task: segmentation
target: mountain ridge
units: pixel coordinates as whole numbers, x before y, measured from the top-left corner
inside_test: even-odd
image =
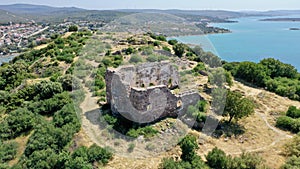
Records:
[[[40,13],[48,14],[56,12],[64,11],[65,12],[73,12],[86,11],[86,9],[79,8],[75,7],[55,7],[44,5],[37,5],[27,4],[23,4],[19,3],[21,4],[2,5],[0,5],[0,9],[13,13],[18,14],[42,14]]]

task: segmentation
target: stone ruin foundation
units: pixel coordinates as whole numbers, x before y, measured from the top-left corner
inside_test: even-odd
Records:
[[[185,114],[189,105],[194,105],[203,98],[196,92],[191,91],[182,93],[174,94],[174,89],[180,88],[180,80],[179,73],[176,68],[167,61],[162,62],[144,63],[145,64],[136,65],[122,66],[118,68],[107,68],[105,79],[106,83],[106,92],[107,102],[111,105],[111,109],[114,115],[120,115],[134,122],[142,124],[145,123],[151,123],[167,117],[177,117]]]

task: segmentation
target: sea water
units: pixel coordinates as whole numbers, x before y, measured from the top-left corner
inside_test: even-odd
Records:
[[[246,17],[235,19],[238,23],[225,23],[211,24],[214,26],[230,29],[232,33],[203,35],[195,36],[185,36],[174,38],[184,43],[195,44],[200,45],[206,51],[210,51],[218,55],[222,59],[228,61],[249,61],[258,62],[262,59],[271,57],[293,65],[300,71],[300,30],[290,30],[290,28],[300,28],[300,22],[284,21],[259,21],[267,17]],[[284,17],[300,18],[300,16],[281,16]]]

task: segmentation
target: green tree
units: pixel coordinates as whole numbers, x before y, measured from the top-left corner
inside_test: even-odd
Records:
[[[229,116],[229,120],[228,121],[229,123],[234,119],[238,120],[239,119],[250,115],[254,113],[254,105],[252,101],[247,98],[244,97],[240,94],[241,93],[228,91],[226,101],[225,108],[223,116]]]
[[[228,163],[229,162],[227,157],[224,151],[221,150],[216,147],[213,150],[208,153],[206,157],[207,161],[207,163],[211,168],[216,169],[227,169]]]
[[[300,118],[300,109],[298,109],[294,106],[290,106],[286,114],[286,116],[293,118]]]
[[[172,39],[167,42],[171,45],[174,45],[178,43],[178,41],[174,39]]]
[[[171,158],[164,158],[162,161],[162,162],[159,167],[161,169],[183,169],[180,164],[181,163],[176,162]]]
[[[70,31],[68,32],[77,32],[78,31],[78,27],[75,25],[71,25],[68,30]]]
[[[57,159],[57,155],[53,150],[49,148],[49,149],[37,151],[33,152],[28,158],[29,159],[26,159],[25,163],[28,168],[35,168],[52,169],[56,165]]]
[[[42,82],[35,85],[35,91],[40,94],[39,95],[40,99],[45,99],[50,98],[54,95],[62,92],[63,90],[62,85],[60,83],[56,82],[46,81],[42,81]]]
[[[175,55],[176,55],[181,58],[183,55],[185,51],[185,45],[181,43],[177,44],[176,43],[173,47],[173,49],[175,53]]]
[[[254,63],[252,62],[243,62],[241,63],[240,63],[236,73],[236,77],[240,78],[246,81],[261,87],[265,87],[265,83],[269,78],[267,70],[263,65]]]
[[[15,142],[11,142],[3,143],[1,140],[0,142],[0,164],[11,160],[15,158],[17,153],[18,144]]]
[[[0,124],[1,124],[0,133],[0,138],[5,139],[14,138],[21,135],[23,133],[29,131],[33,128],[34,124],[34,114],[27,109],[23,108],[20,108],[16,110],[11,112]]]
[[[113,157],[113,153],[107,148],[102,148],[98,146],[95,144],[93,144],[88,150],[87,152],[89,161],[93,163],[94,162],[96,161],[104,165],[108,163],[111,158]]]
[[[191,135],[188,135],[182,139],[179,144],[182,150],[181,160],[182,159],[184,161],[191,162],[195,158],[197,154],[196,155],[196,151],[199,147],[198,146],[196,137]]]
[[[297,69],[293,66],[292,65],[283,63],[278,60],[277,60],[273,58],[268,58],[260,61],[260,64],[264,65],[268,70],[269,75],[273,78],[276,77],[280,77],[295,78],[298,73],[297,74]]]
[[[125,54],[128,55],[135,53],[136,51],[134,48],[130,47],[126,49]]]

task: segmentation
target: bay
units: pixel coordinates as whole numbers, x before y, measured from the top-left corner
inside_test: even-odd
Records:
[[[238,18],[236,23],[225,23],[211,24],[214,26],[230,29],[232,33],[189,36],[174,37],[179,41],[184,43],[200,45],[206,51],[210,51],[217,55],[222,59],[228,61],[249,61],[258,62],[262,59],[271,57],[293,65],[300,71],[300,30],[290,30],[290,28],[300,28],[300,22],[284,21],[258,21],[262,19],[266,19],[266,17],[247,17],[245,18]],[[281,16],[284,17],[296,17],[300,18],[300,16]]]
[[[0,65],[5,62],[6,63],[12,60],[16,55],[11,55],[7,56],[1,56],[0,59]]]

